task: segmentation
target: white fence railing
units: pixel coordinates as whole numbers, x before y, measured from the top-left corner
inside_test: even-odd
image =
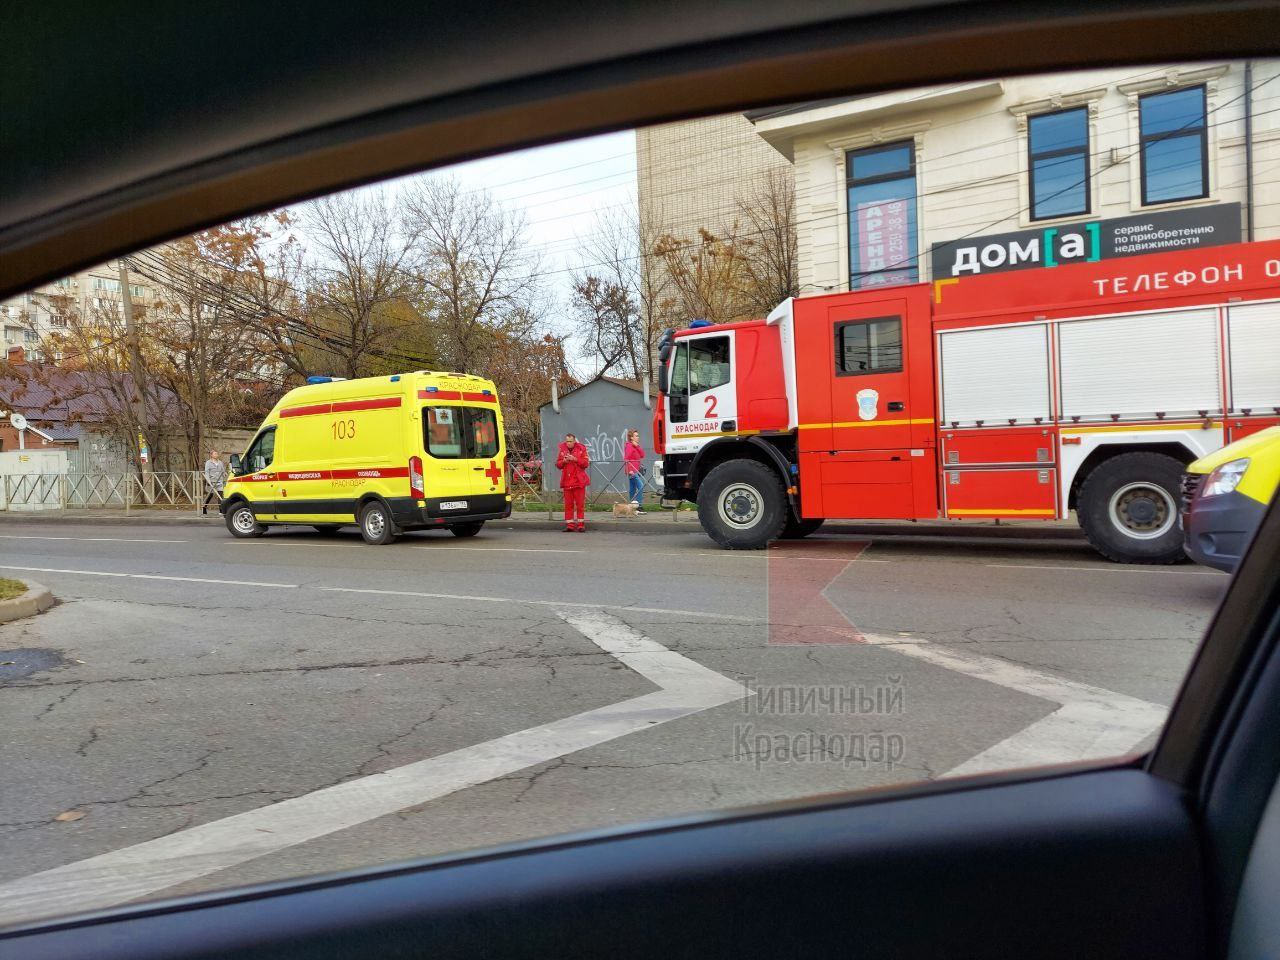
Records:
[[[150,472],[144,476],[129,473],[0,474],[0,508],[11,511],[21,511],[78,508],[195,507],[202,503],[208,491],[200,471]]]

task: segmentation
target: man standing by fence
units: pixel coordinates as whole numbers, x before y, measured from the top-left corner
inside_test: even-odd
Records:
[[[227,469],[221,460],[218,450],[210,450],[209,458],[204,465],[204,476],[208,490],[202,506],[202,515],[207,515],[209,503],[216,498],[217,503],[221,503],[223,490],[227,479]]]

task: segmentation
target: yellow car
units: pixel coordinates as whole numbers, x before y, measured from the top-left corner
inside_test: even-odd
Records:
[[[1234,571],[1258,526],[1280,483],[1280,426],[1274,426],[1244,438],[1192,463],[1183,477],[1183,525],[1185,549],[1194,561],[1228,572]]]
[[[446,528],[459,537],[474,536],[486,520],[508,517],[512,506],[505,479],[505,449],[501,411],[493,382],[465,374],[419,372],[351,380],[315,376],[283,397],[262,424],[243,456],[233,456],[221,508],[229,531],[236,537],[256,537],[272,524],[309,525],[325,531],[357,522],[367,543],[386,544],[407,529]]]

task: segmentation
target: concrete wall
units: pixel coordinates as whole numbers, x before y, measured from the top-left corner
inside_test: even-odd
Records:
[[[557,449],[565,434],[572,432],[585,444],[592,462],[590,495],[606,492],[627,493],[627,481],[621,466],[626,433],[630,429],[638,430],[645,453],[649,489],[652,490],[652,466],[657,459],[652,452],[652,411],[644,409],[642,392],[599,379],[561,398],[559,415],[547,404],[540,408],[541,447],[544,466],[544,490],[559,490],[559,474],[554,465]]]

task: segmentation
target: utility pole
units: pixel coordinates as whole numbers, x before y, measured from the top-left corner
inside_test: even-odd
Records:
[[[134,305],[132,299],[126,259],[122,257],[118,261],[118,273],[121,290],[121,300],[125,321],[125,332],[133,391],[136,395],[134,402],[135,422],[139,425],[138,450],[141,472],[144,478],[150,471],[150,455],[146,411],[146,399],[141,384],[141,355],[138,344]]]

